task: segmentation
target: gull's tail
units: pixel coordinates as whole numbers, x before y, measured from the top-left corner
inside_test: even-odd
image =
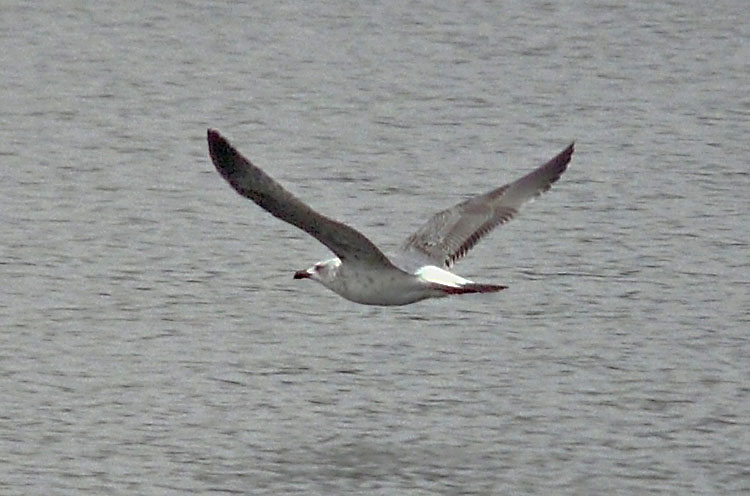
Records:
[[[507,289],[507,286],[502,285],[498,285],[475,283],[472,282],[458,287],[440,285],[439,289],[445,293],[450,295],[457,294],[484,293],[492,293]]]

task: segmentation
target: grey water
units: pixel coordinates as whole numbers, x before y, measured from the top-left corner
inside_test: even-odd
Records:
[[[745,1],[692,2],[197,2],[3,2],[0,30],[0,495],[101,494],[748,494],[750,490],[750,254],[749,245],[750,28]],[[551,190],[483,241],[455,269],[461,276],[510,286],[503,293],[440,299],[400,308],[359,307],[292,273],[330,255],[323,246],[232,192],[209,163],[205,138],[207,127],[217,128],[259,165],[318,210],[358,228],[386,250],[395,247],[435,211],[519,176],[577,140],[571,168]]]

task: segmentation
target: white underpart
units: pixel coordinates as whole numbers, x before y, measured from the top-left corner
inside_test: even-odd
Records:
[[[422,267],[415,272],[415,275],[426,281],[443,285],[459,288],[467,284],[471,284],[473,281],[461,277],[457,275],[433,265],[427,265]]]

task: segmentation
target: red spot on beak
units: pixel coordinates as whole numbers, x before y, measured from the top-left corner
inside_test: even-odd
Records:
[[[293,277],[295,279],[299,279],[310,278],[311,274],[305,270],[301,270],[303,271],[296,271]]]

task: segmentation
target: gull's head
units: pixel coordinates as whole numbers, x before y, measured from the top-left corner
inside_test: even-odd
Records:
[[[302,279],[309,278],[317,281],[325,285],[331,282],[336,278],[341,262],[338,258],[328,259],[317,263],[313,266],[305,270],[297,271],[294,275],[294,279]]]

